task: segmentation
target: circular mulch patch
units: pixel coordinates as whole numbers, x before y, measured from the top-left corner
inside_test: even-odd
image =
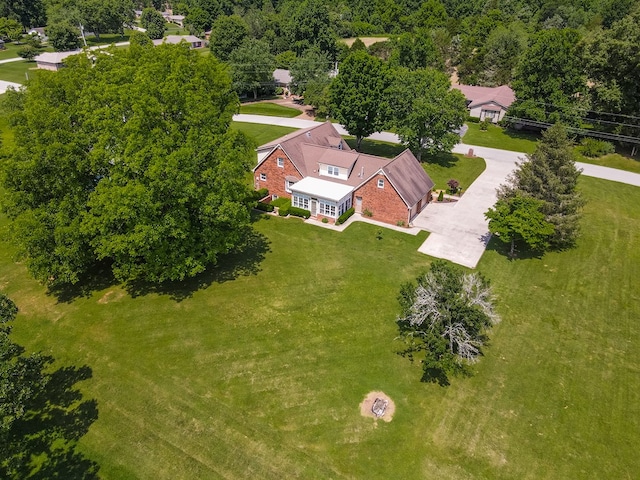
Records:
[[[368,393],[363,401],[360,405],[360,411],[362,416],[369,417],[376,419],[381,419],[387,422],[391,421],[395,412],[395,404],[384,392],[378,391],[373,391]],[[375,415],[372,410],[372,408],[377,398],[388,402],[383,415],[379,416]]]

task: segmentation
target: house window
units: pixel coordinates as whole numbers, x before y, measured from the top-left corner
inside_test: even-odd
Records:
[[[284,158],[277,157],[277,166],[283,168],[284,168]]]
[[[499,112],[490,110],[485,110],[484,113],[484,118],[487,119],[491,119],[492,121],[498,116]]]
[[[380,178],[379,180],[378,178],[377,184],[378,188],[384,188],[384,179]]]
[[[291,193],[291,186],[292,186],[297,182],[293,181],[285,180],[285,190],[289,193]]]
[[[326,216],[335,217],[336,215],[336,206],[331,204],[323,203],[325,202],[320,202],[319,207],[319,213]]]
[[[266,173],[260,173],[260,179],[261,181],[265,181],[267,180],[267,176]]]
[[[329,166],[328,165],[327,170],[328,175],[332,175],[337,176],[339,175],[339,167]]]
[[[292,204],[294,207],[301,208],[307,210],[309,210],[309,199],[305,197],[294,195],[292,200]]]

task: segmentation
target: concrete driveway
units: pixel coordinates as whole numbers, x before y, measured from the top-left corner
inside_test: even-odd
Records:
[[[484,214],[497,200],[496,187],[505,181],[507,177],[515,168],[519,155],[509,152],[504,155],[498,155],[486,160],[486,169],[466,191],[457,202],[447,203],[431,203],[413,220],[413,225],[431,232],[428,238],[419,248],[419,252],[438,258],[442,258],[467,267],[474,268],[484,252],[490,236]],[[453,150],[457,153],[467,153],[472,147],[460,144]],[[483,157],[483,153],[477,152],[477,156]]]
[[[4,81],[0,80],[0,94],[4,94],[9,87],[13,87],[15,90],[19,90],[22,85],[17,83],[13,82]]]

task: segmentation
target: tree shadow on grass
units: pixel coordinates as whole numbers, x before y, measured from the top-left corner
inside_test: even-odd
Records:
[[[255,275],[261,270],[260,265],[270,250],[268,240],[264,235],[249,229],[243,246],[232,252],[219,257],[217,264],[209,267],[205,272],[182,281],[169,281],[158,284],[144,281],[133,281],[123,286],[132,297],[136,297],[153,293],[170,296],[174,301],[181,301],[192,296],[194,292],[206,288],[213,283],[221,283],[234,280],[240,276]],[[63,285],[49,288],[48,293],[56,297],[59,303],[70,303],[79,298],[85,298],[91,296],[94,292],[107,289],[122,284],[113,276],[109,263],[103,263],[98,265],[75,285]]]
[[[167,295],[172,299],[178,302],[191,297],[196,291],[204,289],[215,283],[222,283],[234,280],[241,276],[255,275],[261,271],[260,266],[266,255],[270,251],[268,239],[263,235],[253,230],[249,230],[243,246],[234,252],[219,257],[218,263],[214,266],[209,267],[206,271],[194,277],[180,281],[157,284],[141,281],[128,283],[125,287],[128,293],[133,297],[143,296],[152,293],[163,295]]]
[[[82,479],[98,479],[99,465],[76,450],[76,442],[88,432],[89,428],[98,418],[97,402],[93,400],[84,400],[80,391],[76,387],[76,383],[92,378],[92,371],[88,366],[78,367],[62,367],[50,373],[44,373],[41,382],[32,384],[32,389],[24,403],[25,414],[11,422],[7,432],[5,449],[7,478],[40,479],[62,478],[71,480]],[[45,357],[43,367],[53,362],[53,358]]]
[[[510,243],[503,242],[493,235],[486,246],[486,251],[493,251],[510,260],[517,260],[540,259],[544,256],[544,252],[533,250],[521,243],[516,243],[515,254],[512,258],[510,254]]]
[[[423,155],[421,161],[422,163],[433,164],[438,165],[444,168],[450,168],[455,166],[459,159],[451,153],[444,152],[434,155]]]

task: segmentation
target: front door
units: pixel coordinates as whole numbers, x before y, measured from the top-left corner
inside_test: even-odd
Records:
[[[315,217],[317,213],[317,199],[311,199],[311,211],[310,209],[311,215]]]
[[[356,200],[355,205],[355,212],[357,213],[361,213],[362,209],[362,197],[356,196],[355,199]]]

